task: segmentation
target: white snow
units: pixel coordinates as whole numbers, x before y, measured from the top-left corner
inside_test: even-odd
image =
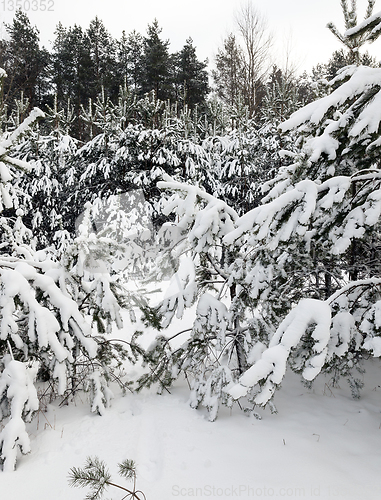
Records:
[[[137,485],[145,494],[148,499],[195,498],[209,498],[213,500],[232,497],[243,498],[307,499],[320,498],[379,500],[381,493],[379,478],[381,459],[378,450],[381,444],[380,424],[381,404],[379,383],[381,372],[379,364],[375,361],[368,363],[367,389],[360,401],[352,401],[344,384],[339,389],[327,388],[325,378],[311,391],[300,386],[299,377],[288,372],[281,390],[276,396],[277,416],[263,410],[261,421],[245,417],[238,409],[231,412],[222,410],[216,422],[210,423],[202,412],[190,408],[187,401],[188,393],[184,383],[177,385],[170,395],[157,396],[151,392],[135,395],[118,396],[102,417],[91,414],[82,394],[77,397],[74,405],[58,409],[58,404],[49,405],[47,413],[27,426],[32,436],[32,450],[30,455],[20,458],[16,472],[1,474],[1,490],[16,500],[28,499],[83,500],[87,490],[68,487],[67,474],[71,467],[83,465],[87,457],[96,455],[107,463],[116,482],[127,485],[118,475],[116,464],[129,457],[137,462]],[[117,492],[110,489],[105,497],[118,499]]]
[[[334,134],[348,126],[348,136],[352,138],[353,143],[362,141],[368,138],[370,134],[377,132],[381,118],[380,108],[381,96],[379,89],[379,85],[381,81],[381,69],[362,66],[348,66],[341,70],[331,83],[340,83],[342,84],[328,95],[311,103],[292,114],[290,118],[279,126],[283,133],[309,122],[313,127],[320,123],[321,129],[318,136],[309,139],[304,148],[310,155],[310,161],[314,162],[318,160],[322,153],[327,153],[328,158],[332,160],[336,158],[336,152],[340,144]],[[375,92],[371,99],[366,101],[360,114],[356,116],[355,110],[363,95],[371,89]],[[336,112],[332,118],[327,119],[330,109],[340,109],[344,104],[348,104],[348,108],[343,112]]]
[[[286,372],[286,366],[288,357],[292,348],[296,347],[309,326],[313,328],[311,336],[314,341],[313,351],[317,354],[309,359],[309,363],[303,371],[303,377],[307,380],[313,380],[320,372],[327,358],[327,346],[330,339],[331,309],[328,303],[314,299],[303,299],[291,311],[281,323],[271,340],[268,349],[264,350],[260,359],[242,375],[237,386],[230,387],[228,391],[231,396],[236,399],[247,394],[250,387],[254,387],[262,380],[266,379],[266,383],[254,400],[259,404],[264,404],[271,398],[275,386],[280,384]]]
[[[355,330],[355,322],[353,316],[347,311],[342,311],[335,315],[332,321],[331,336],[328,348],[328,359],[334,354],[340,357],[345,354],[348,350],[349,343]]]
[[[2,372],[0,376],[0,401],[5,390],[10,404],[10,413],[11,417],[2,429],[0,433],[1,457],[4,462],[3,468],[4,472],[12,472],[15,468],[19,447],[23,454],[31,452],[30,439],[26,429],[26,424],[22,417],[29,414],[38,409],[39,403],[37,393],[33,383],[37,373],[38,363],[34,363],[34,366],[28,368],[25,364],[15,360],[11,360]]]
[[[373,25],[376,27],[373,27],[373,31],[380,30],[381,24],[381,11],[375,14],[374,14],[367,18],[363,21],[359,23],[354,27],[350,29],[349,29],[344,33],[344,37],[348,38],[349,37],[355,35],[361,30],[362,30],[368,26]]]
[[[340,86],[330,94],[305,106],[291,115],[291,117],[280,125],[282,132],[295,128],[307,121],[309,121],[314,124],[318,124],[322,119],[326,113],[331,107],[336,108],[344,103],[352,97],[360,95],[373,85],[378,85],[381,79],[381,69],[362,66],[358,67],[354,66],[350,66],[343,69],[335,79],[340,80],[349,75],[351,78]]]
[[[2,141],[0,146],[6,149],[12,145],[20,136],[24,134],[37,119],[45,117],[45,114],[38,108],[33,108],[29,115],[24,120],[11,135],[10,135],[8,139]],[[18,163],[24,167],[28,170],[30,170],[30,165],[25,162],[21,162],[21,160],[16,160],[12,158],[12,163]],[[11,159],[7,157],[7,162]]]
[[[194,263],[190,258],[185,255],[183,255],[180,260],[179,269],[172,277],[164,295],[162,310],[167,319],[166,325],[168,323],[174,312],[176,309],[176,317],[180,319],[183,315],[186,307],[190,307],[193,302],[197,292],[197,288]]]

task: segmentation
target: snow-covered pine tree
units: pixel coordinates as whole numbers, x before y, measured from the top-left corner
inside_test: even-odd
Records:
[[[150,94],[137,101],[129,102],[126,89],[122,89],[119,103],[115,106],[101,96],[82,116],[92,128],[95,136],[78,150],[72,161],[74,165],[78,165],[78,181],[81,189],[72,196],[74,204],[80,207],[87,201],[130,192],[136,190],[142,190],[146,200],[151,206],[151,216],[155,226],[163,221],[160,211],[160,201],[163,195],[155,186],[165,173],[181,181],[191,177],[196,182],[202,182],[210,192],[217,192],[220,173],[220,166],[223,161],[224,140],[217,136],[215,140],[210,136],[211,128],[206,116],[199,116],[197,109],[191,111],[186,107],[180,109],[160,101]]]
[[[361,382],[355,375],[364,354],[381,355],[380,242],[379,238],[381,206],[379,157],[381,144],[379,107],[381,82],[381,69],[351,66],[342,70],[333,82],[335,90],[293,114],[281,127],[284,134],[296,128],[298,152],[282,152],[292,158],[292,164],[280,169],[279,173],[264,186],[265,197],[261,205],[241,216],[223,202],[194,187],[168,181],[160,186],[177,191],[165,210],[176,212],[177,227],[183,232],[178,244],[172,246],[174,261],[178,263],[170,288],[158,311],[162,316],[161,326],[166,326],[173,317],[181,317],[184,308],[196,303],[196,317],[191,331],[181,332],[170,338],[160,335],[147,354],[151,372],[141,379],[142,386],[156,382],[165,388],[184,373],[192,387],[192,405],[202,404],[209,409],[211,419],[215,419],[220,402],[231,406],[233,399],[243,398],[252,406],[248,411],[255,412],[255,406],[270,404],[275,391],[280,385],[288,365],[309,384],[320,372],[332,373],[334,383],[341,375],[348,379],[354,396],[358,396]]]
[[[262,196],[261,187],[264,182],[274,176],[282,160],[278,154],[279,148],[279,134],[274,126],[268,124],[258,127],[253,121],[249,119],[238,122],[236,114],[232,114],[236,126],[222,135],[211,135],[202,141],[204,156],[195,159],[198,163],[198,181],[207,191],[230,205],[241,215],[259,204]]]
[[[66,109],[59,110],[55,98],[53,108],[48,107],[43,124],[28,130],[18,142],[12,146],[12,156],[23,159],[31,165],[31,171],[17,178],[14,185],[23,193],[24,222],[32,228],[40,248],[47,246],[53,243],[55,231],[65,229],[74,231],[73,209],[67,202],[69,194],[72,190],[75,176],[70,160],[78,148],[78,141],[69,135],[69,130],[74,118],[72,107],[69,102]],[[13,121],[15,128],[19,120],[19,115]],[[21,107],[17,104],[16,109]]]
[[[5,470],[14,470],[19,449],[25,454],[30,450],[30,442],[25,427],[25,422],[32,418],[39,408],[36,383],[44,381],[49,384],[52,398],[60,394],[66,402],[82,387],[90,390],[92,410],[102,414],[111,394],[107,386],[120,359],[126,355],[119,344],[114,345],[103,335],[105,328],[99,328],[99,324],[121,323],[119,311],[124,292],[118,293],[117,284],[111,276],[107,267],[107,258],[112,241],[106,244],[87,231],[86,224],[82,224],[78,237],[73,241],[61,233],[60,244],[64,256],[59,260],[59,251],[53,248],[38,249],[31,230],[25,227],[22,221],[24,211],[19,204],[18,192],[13,183],[21,171],[29,171],[31,165],[8,154],[34,122],[45,115],[37,108],[12,132],[0,138],[0,206],[3,213],[0,222],[1,230],[0,284],[0,417],[3,426],[0,435],[0,462]],[[92,328],[88,319],[91,314],[98,328]]]
[[[359,50],[366,42],[373,41],[380,35],[379,31],[381,28],[378,26],[380,22],[379,15],[372,16],[375,3],[376,0],[368,0],[368,2],[364,22],[359,24],[357,16],[357,4],[356,0],[351,0],[349,8],[348,4],[348,0],[340,0],[344,18],[345,31],[342,35],[335,25],[331,22],[327,24],[328,29],[342,42],[349,51],[348,58],[351,64],[359,64],[361,57]],[[352,36],[346,36],[349,32]]]
[[[271,257],[272,285],[264,287],[266,298],[263,302],[267,308],[279,288],[287,301],[277,323],[277,329],[259,360],[241,378],[239,383],[228,392],[236,398],[249,394],[254,395],[254,402],[263,405],[270,401],[276,388],[282,380],[287,364],[300,373],[306,381],[311,381],[322,371],[333,373],[334,382],[342,375],[348,379],[354,396],[358,396],[361,382],[355,375],[365,354],[381,355],[381,345],[379,316],[380,298],[380,258],[381,244],[379,236],[381,206],[379,158],[380,152],[380,122],[378,110],[380,98],[381,73],[379,68],[350,66],[343,69],[331,83],[334,89],[329,95],[306,106],[292,115],[281,127],[284,133],[296,128],[299,133],[300,152],[294,156],[294,164],[281,171],[274,181],[268,182],[269,191],[262,206],[241,218],[235,231],[226,237],[229,242],[249,242],[265,247],[265,258]],[[343,36],[350,38],[363,29],[361,24],[358,30],[353,28]],[[282,291],[281,280],[287,285]]]
[[[246,367],[245,350],[246,330],[240,326],[241,311],[227,308],[226,301],[234,298],[235,294],[234,284],[230,288],[228,272],[230,263],[233,256],[221,245],[223,236],[233,228],[233,222],[238,219],[238,214],[226,204],[197,187],[179,183],[168,178],[158,186],[176,191],[164,209],[165,214],[175,213],[178,223],[165,227],[169,233],[172,229],[172,241],[159,256],[159,261],[170,262],[172,266],[172,277],[162,303],[152,311],[151,323],[159,329],[166,328],[174,318],[181,318],[186,308],[191,306],[197,301],[196,317],[192,328],[177,333],[171,338],[161,333],[145,354],[145,360],[151,369],[138,380],[138,389],[157,383],[160,392],[168,387],[181,375],[185,375],[191,387],[191,405],[196,408],[200,403],[209,410],[211,421],[216,418],[221,401],[228,405],[232,404],[232,398],[222,390],[229,383],[236,379],[235,373],[243,373]]]
[[[101,130],[78,151],[73,159],[74,164],[78,165],[78,181],[81,189],[77,191],[73,197],[76,206],[81,207],[88,201],[92,201],[99,197],[104,199],[112,195],[118,195],[137,190],[143,190],[145,197],[151,205],[151,216],[155,221],[159,214],[156,205],[159,199],[159,192],[156,187],[156,183],[164,172],[175,174],[179,169],[180,161],[176,153],[176,130],[171,127],[144,126],[141,122],[152,118],[155,114],[154,122],[162,113],[161,109],[165,104],[147,97],[135,103],[136,117],[141,117],[127,122],[125,111],[125,102],[120,100],[118,105],[114,105],[102,97],[95,103],[91,118],[95,130]],[[89,120],[90,112],[83,117]]]
[[[276,127],[287,118],[295,111],[300,108],[306,96],[303,95],[307,89],[303,77],[299,78],[291,71],[283,70],[279,68],[275,65],[266,84],[265,94],[261,108],[262,121],[270,122]]]

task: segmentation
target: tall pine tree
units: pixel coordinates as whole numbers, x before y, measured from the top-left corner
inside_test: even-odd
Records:
[[[176,94],[175,100],[184,106],[188,106],[190,109],[194,109],[196,105],[204,106],[207,95],[209,91],[207,67],[207,61],[203,62],[199,61],[196,54],[196,49],[193,44],[193,40],[188,38],[182,50],[174,55],[174,63]]]
[[[144,47],[144,37],[135,30],[127,35],[124,31],[121,38],[117,43],[118,63],[118,73],[121,84],[126,83],[128,90],[129,90],[136,94],[141,94],[143,83],[143,75],[144,69],[143,65]]]
[[[99,95],[103,89],[107,96],[114,100],[118,96],[119,86],[122,82],[118,82],[116,51],[116,42],[108,32],[103,23],[97,16],[91,21],[86,33],[89,43],[90,52],[93,69],[92,67],[94,81],[87,80],[88,85],[94,86],[93,97]]]
[[[12,107],[15,99],[20,98],[21,92],[29,100],[29,110],[36,105],[42,105],[49,101],[50,86],[49,81],[50,56],[47,50],[40,47],[39,36],[39,32],[36,27],[32,27],[28,17],[22,10],[17,10],[11,24],[6,25],[6,30],[10,39],[2,42],[2,49],[0,52],[0,66],[7,72],[8,76],[4,83],[3,94],[4,101],[8,106]]]
[[[173,94],[172,89],[172,61],[169,52],[169,41],[163,41],[160,36],[162,30],[159,26],[158,21],[155,19],[153,23],[147,27],[147,35],[144,39],[143,72],[142,92],[147,93],[154,91],[156,98],[161,100],[165,100],[171,98]]]

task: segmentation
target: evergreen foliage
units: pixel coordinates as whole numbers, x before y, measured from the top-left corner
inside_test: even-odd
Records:
[[[3,41],[3,50],[0,51],[0,67],[4,69],[9,76],[3,83],[3,99],[7,106],[12,107],[14,100],[19,98],[22,91],[29,103],[28,112],[34,107],[46,102],[49,92],[49,79],[50,55],[46,49],[40,47],[39,36],[39,32],[36,27],[32,27],[26,14],[21,10],[17,10],[12,23],[5,26],[9,39]]]
[[[97,16],[90,23],[89,27],[86,33],[89,40],[91,60],[93,68],[94,82],[87,81],[88,85],[93,85],[94,89],[91,97],[93,98],[99,95],[103,89],[111,99],[115,99],[118,95],[119,86],[122,82],[117,79],[116,64],[116,42],[108,32],[103,23]]]
[[[79,468],[73,467],[69,472],[69,482],[72,487],[90,487],[90,492],[86,495],[86,499],[91,500],[99,500],[103,497],[107,487],[112,486],[117,489],[122,490],[123,494],[122,499],[128,499],[145,500],[146,497],[142,491],[136,489],[136,464],[131,460],[126,460],[118,464],[119,472],[120,476],[133,481],[133,486],[132,490],[126,488],[111,481],[111,475],[105,463],[97,457],[88,457],[83,468]]]
[[[25,425],[39,410],[37,385],[47,383],[52,397],[67,403],[80,388],[89,392],[91,411],[103,415],[111,400],[110,381],[117,381],[124,391],[129,385],[117,375],[126,362],[135,363],[140,356],[146,369],[137,382],[138,390],[155,384],[162,393],[181,375],[191,387],[191,407],[204,406],[215,421],[221,403],[231,408],[236,399],[247,414],[259,417],[256,406],[270,406],[289,366],[309,385],[321,373],[329,373],[334,383],[345,376],[355,397],[359,397],[363,357],[381,355],[380,276],[380,134],[381,70],[367,54],[359,55],[358,48],[378,34],[379,15],[371,16],[374,2],[369,0],[365,21],[356,27],[356,3],[342,0],[346,33],[331,29],[350,51],[336,51],[328,63],[315,68],[312,77],[273,67],[271,73],[265,62],[270,39],[255,11],[244,10],[238,26],[243,39],[231,33],[216,56],[215,93],[209,96],[206,62],[199,61],[191,38],[177,54],[171,54],[156,19],[144,36],[134,32],[115,41],[97,17],[87,29],[58,25],[51,58],[53,71],[50,83],[37,64],[48,54],[39,48],[38,33],[20,11],[9,29],[11,40],[1,44],[0,53],[9,66],[0,72],[2,134],[0,138],[0,415],[0,456],[4,470],[14,470],[18,455],[31,449]],[[128,341],[109,340],[113,325],[122,328],[122,309],[129,309],[132,321],[139,307],[143,324],[154,327],[159,334],[146,351],[139,344],[140,330]],[[89,459],[84,469],[71,469],[73,486],[93,485],[89,498],[100,498],[106,485],[112,485],[106,466],[99,459]],[[155,280],[169,285],[160,303],[152,306],[141,291],[127,292],[125,284],[132,278]],[[166,328],[193,306],[193,324],[168,337]],[[121,465],[122,474],[135,480],[134,467],[128,462]],[[34,73],[24,75],[25,58],[30,56]],[[35,108],[29,109],[40,99],[46,104],[46,114]],[[20,91],[19,96],[8,109],[10,97]],[[3,83],[9,68],[12,84]],[[126,493],[138,499],[135,487]]]
[[[358,60],[354,61],[352,56],[350,52],[346,53],[344,49],[341,49],[334,52],[331,57],[329,61],[325,64],[325,70],[326,76],[328,80],[332,80],[338,74],[339,70],[347,66],[356,63],[358,65],[374,67],[380,66],[379,65],[374,57],[370,56],[368,52],[359,55]]]
[[[245,104],[252,118],[260,109],[267,77],[271,67],[269,53],[272,43],[272,35],[268,32],[266,20],[249,2],[242,6],[236,17],[236,33],[230,33],[224,41],[224,46],[218,52],[216,56],[216,70],[212,73],[218,95],[230,106],[237,106],[240,102]]]
[[[143,66],[143,76],[142,89],[143,93],[147,93],[154,92],[157,99],[164,100],[171,98],[171,71],[172,63],[169,51],[169,41],[164,41],[159,37],[162,30],[159,25],[156,18],[153,23],[147,27],[147,35],[144,39]]]
[[[24,221],[38,236],[38,244],[40,248],[51,245],[56,231],[64,229],[71,230],[69,209],[67,199],[74,183],[73,171],[69,164],[72,157],[78,148],[78,141],[69,135],[69,131],[74,118],[74,112],[71,106],[64,110],[58,111],[57,103],[55,98],[53,108],[48,107],[44,123],[27,132],[19,142],[12,147],[12,154],[27,161],[32,167],[31,171],[16,179],[15,185],[23,199]]]
[[[351,0],[349,8],[348,4],[348,0],[340,0],[344,18],[345,29],[346,31],[342,35],[333,23],[328,23],[327,26],[334,35],[346,46],[349,51],[349,57],[352,64],[360,64],[360,54],[359,50],[366,42],[375,40],[379,34],[373,27],[376,25],[380,22],[376,14],[376,19],[372,16],[375,0],[368,0],[368,2],[365,17],[365,21],[360,29],[356,28],[358,26],[357,9],[357,4],[356,0]]]
[[[242,79],[243,75],[242,60],[242,50],[239,46],[235,35],[231,33],[224,41],[224,46],[218,50],[215,60],[216,68],[212,73],[217,95],[225,101],[229,105],[233,107],[242,97]]]
[[[28,133],[34,122],[44,116],[38,108],[34,108],[29,117],[11,132],[1,137],[0,149],[1,185],[1,246],[2,252],[0,265],[1,279],[0,299],[1,311],[0,334],[0,418],[5,423],[0,438],[1,461],[5,470],[14,470],[19,448],[24,454],[30,450],[29,439],[25,431],[24,421],[30,419],[39,407],[36,398],[36,384],[44,382],[49,384],[51,399],[62,395],[63,401],[68,401],[80,388],[89,389],[92,409],[101,414],[109,402],[112,393],[108,388],[109,381],[118,378],[113,375],[127,355],[133,363],[139,350],[130,343],[131,355],[121,348],[120,344],[109,343],[104,336],[114,321],[120,329],[122,325],[120,309],[126,294],[111,268],[112,256],[119,247],[108,238],[105,242],[91,231],[89,218],[85,217],[78,229],[78,236],[74,239],[64,232],[57,234],[56,247],[41,248],[40,243],[23,223],[24,210],[19,205],[22,198],[16,182],[20,176],[20,171],[31,171],[31,165],[8,154]],[[88,320],[89,316],[93,321],[93,329]]]
[[[118,72],[120,76],[120,82],[126,82],[126,85],[129,90],[138,95],[142,94],[143,68],[144,37],[135,31],[132,31],[130,34],[122,33],[122,38],[117,42],[118,59],[119,63],[118,68]]]
[[[310,384],[320,372],[331,373],[334,384],[341,376],[348,379],[353,395],[358,397],[362,382],[355,373],[362,372],[361,360],[367,355],[380,356],[378,313],[380,291],[379,264],[379,169],[380,125],[377,111],[381,80],[379,68],[349,66],[342,70],[332,83],[332,92],[297,111],[279,127],[284,135],[295,129],[297,134],[297,150],[282,152],[292,163],[284,166],[263,187],[264,197],[261,204],[241,216],[224,202],[193,186],[167,181],[159,186],[176,192],[165,208],[166,214],[173,210],[182,237],[177,245],[171,246],[173,260],[177,262],[175,274],[159,310],[163,328],[175,317],[181,317],[185,308],[196,303],[196,315],[192,329],[166,339],[162,332],[146,355],[151,370],[140,381],[142,385],[158,384],[165,389],[183,373],[191,386],[191,406],[204,405],[209,411],[211,420],[215,420],[220,403],[230,406],[240,398],[249,412],[255,413],[255,405],[270,405],[275,392],[280,386],[288,366]]]
[[[82,126],[78,119],[82,105],[88,102],[89,99],[97,96],[94,86],[94,75],[91,54],[90,43],[88,38],[82,28],[76,25],[74,27],[66,28],[59,22],[56,31],[56,37],[53,43],[52,57],[53,69],[53,74],[52,83],[57,97],[59,109],[66,108],[68,101],[72,105],[77,119],[73,124],[73,130],[70,131],[78,137],[82,137]]]
[[[174,76],[176,91],[176,102],[181,103],[184,108],[186,106],[193,110],[199,104],[205,104],[206,98],[209,91],[207,67],[207,61],[203,62],[198,61],[196,54],[196,49],[191,38],[188,38],[182,50],[174,55]]]

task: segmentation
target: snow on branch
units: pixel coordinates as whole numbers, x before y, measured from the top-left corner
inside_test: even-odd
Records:
[[[281,132],[286,132],[292,129],[300,127],[304,124],[309,124],[313,127],[321,123],[322,129],[318,136],[310,138],[306,145],[311,161],[316,161],[322,153],[327,153],[331,159],[335,159],[337,150],[340,144],[336,137],[338,132],[345,129],[353,142],[357,143],[367,138],[372,134],[377,134],[381,120],[381,69],[377,68],[349,66],[345,68],[332,80],[331,84],[343,83],[329,95],[311,103],[292,114],[290,118],[280,125]]]
[[[367,231],[375,226],[379,223],[381,212],[381,189],[379,177],[379,172],[376,171],[365,176],[365,182],[363,186],[359,187],[356,197],[352,197],[347,208],[347,212],[343,218],[341,224],[331,224],[331,228],[329,232],[329,238],[333,245],[331,250],[334,255],[338,255],[342,254],[347,250],[354,239],[359,239],[363,238]],[[359,185],[357,176],[353,176],[350,180],[347,178],[342,191],[350,192],[349,187],[356,184]],[[321,218],[323,225],[324,214],[322,211]],[[318,213],[316,219],[320,218]],[[367,178],[370,181],[366,182]]]
[[[287,241],[295,231],[301,236],[306,232],[311,215],[314,213],[318,191],[318,185],[314,182],[309,180],[305,180],[298,183],[293,190],[287,191],[275,199],[268,203],[260,206],[243,215],[236,223],[236,228],[224,237],[224,243],[231,244],[238,239],[245,233],[251,231],[255,233],[255,237],[258,241],[265,240],[269,241],[272,249],[276,248],[280,241]],[[287,217],[286,223],[280,224],[282,217]]]
[[[376,40],[381,33],[381,11],[364,20],[356,26],[347,30],[344,34],[343,39],[351,40],[352,38],[359,37],[365,35],[364,41],[373,42]]]
[[[0,340],[8,341],[28,357],[38,356],[43,352],[47,352],[50,358],[49,362],[54,369],[53,378],[58,380],[58,393],[62,395],[67,388],[69,373],[67,364],[73,363],[77,345],[90,359],[97,355],[98,346],[95,340],[91,337],[91,329],[84,316],[79,310],[77,304],[68,294],[65,283],[65,279],[61,276],[65,271],[50,261],[41,263],[41,267],[46,267],[46,273],[22,259],[12,261],[2,259],[0,274],[1,285],[0,294],[1,319],[0,326]]]
[[[231,314],[224,303],[219,300],[208,293],[204,293],[201,297],[197,305],[196,318],[192,329],[200,334],[205,334],[206,331],[220,332],[217,338],[217,349],[222,350],[225,343],[225,333],[231,319]]]
[[[19,139],[22,135],[26,133],[33,123],[40,119],[45,117],[45,115],[40,109],[35,107],[30,113],[28,117],[13,131],[9,138],[0,142],[0,148],[6,150]],[[30,167],[27,168],[30,169]]]
[[[0,418],[8,416],[10,417],[5,426],[0,433],[0,460],[3,464],[3,470],[7,472],[14,471],[16,464],[18,449],[24,454],[30,453],[30,440],[26,429],[25,422],[30,420],[34,412],[38,410],[39,404],[37,393],[34,383],[39,363],[35,363],[30,367],[20,361],[10,360],[0,376],[0,402],[5,394],[10,404],[9,415],[3,415],[0,406]]]
[[[18,333],[19,329],[15,321],[14,316],[18,308],[16,304],[21,303],[28,316],[28,337],[31,342],[37,341],[40,347],[50,347],[56,359],[60,362],[71,358],[70,352],[56,336],[61,330],[66,331],[75,324],[78,328],[73,329],[74,334],[85,349],[90,357],[95,357],[97,349],[96,342],[90,338],[90,327],[78,309],[76,302],[64,293],[56,284],[51,276],[38,273],[35,268],[22,261],[14,269],[2,269],[0,274],[2,285],[0,296],[0,304],[2,308],[2,318],[0,334],[0,338],[5,341],[9,334],[19,349],[24,348],[24,342]],[[59,320],[51,310],[36,300],[36,290],[41,290],[52,306],[56,309]]]
[[[237,212],[223,201],[218,199],[202,190],[201,188],[183,183],[176,182],[169,179],[158,183],[158,187],[162,189],[169,189],[182,192],[183,197],[177,193],[173,195],[164,208],[163,212],[167,215],[172,212],[176,213],[178,220],[177,225],[180,229],[184,230],[192,226],[188,238],[189,242],[194,246],[196,252],[200,252],[206,247],[213,244],[217,237],[222,237],[229,232],[234,229],[234,223],[239,218]]]
[[[251,388],[260,383],[261,390],[254,399],[257,404],[264,405],[271,399],[277,386],[281,383],[286,371],[287,361],[291,350],[297,346],[303,336],[308,334],[313,342],[313,355],[306,361],[303,371],[303,377],[307,380],[313,380],[321,370],[327,355],[327,347],[330,337],[331,309],[328,303],[314,299],[303,299],[286,317],[279,326],[267,349],[263,353],[260,359],[250,368],[244,374],[240,379],[239,383],[229,389],[229,394],[235,399],[246,396]]]
[[[381,285],[381,278],[372,277],[374,278],[368,278],[368,279],[352,281],[342,287],[333,294],[327,301],[330,304],[337,302],[340,297],[347,295],[353,291],[360,288],[379,286]]]
[[[313,225],[317,228],[325,228],[328,232],[328,240],[331,245],[331,250],[334,255],[339,255],[346,251],[354,238],[362,238],[368,229],[376,225],[380,219],[381,211],[381,199],[380,172],[377,168],[351,176],[338,176],[330,178],[323,182],[308,180],[301,181],[281,194],[277,193],[275,198],[246,213],[234,222],[234,228],[223,237],[223,243],[230,245],[236,243],[245,235],[250,244],[265,243],[272,251],[282,242],[286,242],[295,236],[304,237]],[[346,207],[346,203],[351,203],[340,225],[333,222],[329,228],[327,224],[327,213],[338,214],[339,207]],[[352,200],[352,186],[357,183],[358,196]],[[269,193],[265,200],[270,198],[273,193]]]
[[[6,208],[11,208],[17,205],[15,201],[18,196],[10,182],[13,178],[11,167],[16,168],[14,169],[28,172],[31,170],[31,166],[25,161],[8,156],[8,150],[37,120],[45,116],[43,112],[39,108],[34,108],[26,120],[20,125],[13,132],[8,139],[0,138],[0,213]],[[0,69],[0,78],[3,76]]]
[[[280,241],[287,241],[295,234],[304,236],[312,220],[318,220],[322,212],[331,209],[333,205],[341,202],[351,186],[351,178],[346,176],[338,176],[321,183],[306,179],[298,183],[281,194],[277,193],[274,199],[246,213],[235,222],[235,228],[223,238],[225,244],[232,244],[247,232],[251,243],[264,240],[269,244],[271,249],[275,249]],[[273,193],[271,191],[265,200],[271,197]]]
[[[329,358],[334,354],[340,357],[344,355],[348,350],[350,341],[357,338],[356,343],[356,350],[364,349],[366,351],[373,353],[374,358],[381,356],[381,339],[380,335],[381,325],[381,301],[379,300],[381,288],[381,278],[374,277],[370,278],[358,280],[350,282],[342,287],[333,294],[327,301],[332,310],[337,309],[340,311],[333,317],[331,332],[331,338],[329,350]]]
[[[300,348],[303,352],[296,365],[306,381],[312,381],[322,370],[323,366],[335,356],[342,359],[348,352],[352,341],[355,342],[357,351],[361,349],[372,352],[375,357],[381,356],[381,338],[378,333],[381,328],[381,302],[378,298],[380,294],[381,278],[371,278],[349,282],[324,301],[313,299],[302,299],[289,313],[281,323],[271,340],[268,348],[263,351],[260,358],[241,376],[238,384],[232,385],[226,390],[235,399],[247,396],[254,387],[260,385],[254,399],[255,403],[264,406],[269,402],[284,376],[291,354]],[[311,346],[306,350],[306,343]],[[360,298],[366,305],[362,306]]]
[[[161,304],[161,308],[164,318],[164,327],[169,325],[176,312],[176,318],[182,318],[184,311],[184,309],[191,306],[196,298],[197,290],[196,276],[194,262],[188,256],[181,256],[180,261],[179,268],[176,273],[172,276],[170,283],[165,293],[164,299]]]

